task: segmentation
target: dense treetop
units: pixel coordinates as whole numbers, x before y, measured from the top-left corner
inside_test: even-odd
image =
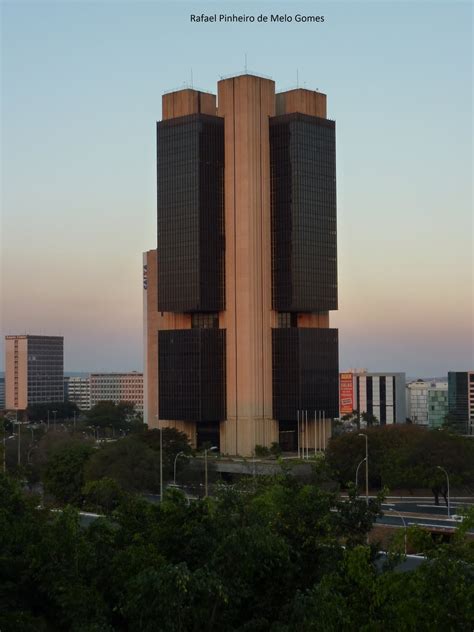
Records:
[[[431,546],[429,560],[417,570],[403,575],[390,569],[380,572],[375,566],[376,547],[365,546],[366,534],[380,510],[380,499],[371,500],[370,505],[354,495],[344,503],[335,493],[322,490],[317,471],[312,481],[306,484],[287,474],[271,479],[250,479],[237,486],[223,486],[214,497],[188,503],[180,491],[169,491],[161,505],[154,505],[123,491],[112,480],[86,484],[85,497],[100,506],[107,515],[86,528],[81,526],[78,511],[70,506],[55,512],[39,508],[36,500],[27,498],[12,479],[0,474],[0,628],[2,632],[67,630],[86,632],[108,632],[119,630],[135,632],[236,631],[272,631],[277,632],[320,631],[471,631],[474,623],[474,551],[461,530],[451,545]]]

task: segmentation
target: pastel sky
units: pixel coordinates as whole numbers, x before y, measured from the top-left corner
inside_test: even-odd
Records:
[[[301,84],[328,94],[328,115],[337,121],[339,290],[340,308],[331,323],[340,329],[340,366],[403,371],[412,376],[444,375],[449,370],[473,369],[472,198],[472,4],[445,2],[210,2],[2,2],[2,333],[64,334],[66,370],[142,370],[142,252],[156,246],[155,122],[161,118],[161,93],[190,84],[213,92],[220,76],[241,73],[246,59],[250,71],[272,77],[280,90]],[[325,24],[191,24],[189,14],[198,13],[275,13],[325,15]]]

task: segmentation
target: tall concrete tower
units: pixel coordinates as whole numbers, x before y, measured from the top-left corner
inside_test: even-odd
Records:
[[[338,331],[329,327],[329,311],[337,308],[335,124],[326,118],[326,95],[301,88],[276,95],[274,81],[247,74],[219,81],[217,96],[188,89],[163,95],[163,120],[157,124],[158,248],[145,254],[147,281],[145,301],[148,421],[174,426],[187,432],[196,446],[208,442],[218,445],[222,453],[252,455],[256,444],[270,445],[274,440],[290,451],[302,443],[311,448],[323,447],[329,435],[330,420],[338,411]],[[301,410],[307,411],[309,424],[297,424]]]

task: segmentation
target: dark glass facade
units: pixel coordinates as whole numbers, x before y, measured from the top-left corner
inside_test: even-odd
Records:
[[[448,372],[448,411],[453,421],[457,431],[462,434],[467,434],[469,426],[469,381],[467,372]]]
[[[273,417],[278,420],[296,420],[297,410],[308,410],[311,417],[315,411],[325,411],[327,417],[332,418],[338,416],[338,329],[294,328],[272,329],[273,407]]]
[[[336,221],[335,122],[326,119],[300,114],[289,114],[270,118],[271,194],[272,216],[272,297],[274,310],[289,312],[306,312],[337,310],[337,256]]]
[[[28,345],[27,369],[28,381],[28,405],[43,403],[58,402],[64,401],[64,353],[63,348],[64,344],[63,337],[53,336],[36,336],[28,335]]]
[[[161,419],[192,421],[218,421],[226,418],[225,342],[225,329],[193,328],[195,329],[158,331],[159,365],[159,414]]]
[[[157,243],[158,271],[158,310],[166,312],[217,312],[224,309],[224,200],[223,196],[224,152],[224,122],[222,118],[201,114],[195,114],[157,123],[158,239]]]

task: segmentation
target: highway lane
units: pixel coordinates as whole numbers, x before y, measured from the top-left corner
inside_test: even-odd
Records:
[[[424,499],[420,500],[404,501],[395,501],[397,500],[388,501],[382,505],[385,510],[392,508],[402,513],[429,514],[434,516],[447,517],[447,507],[445,504],[437,506],[432,502],[431,503]],[[450,503],[451,511],[451,515],[460,513],[464,508],[468,509],[474,506],[474,504],[464,501],[454,501]]]
[[[452,520],[427,517],[420,517],[404,516],[407,527],[417,525],[422,526],[427,528],[431,527],[435,528],[444,529],[448,532],[454,531],[461,523]],[[383,517],[376,519],[377,524],[403,528],[404,526],[400,516],[386,512]],[[474,533],[474,528],[469,530],[469,533]]]

